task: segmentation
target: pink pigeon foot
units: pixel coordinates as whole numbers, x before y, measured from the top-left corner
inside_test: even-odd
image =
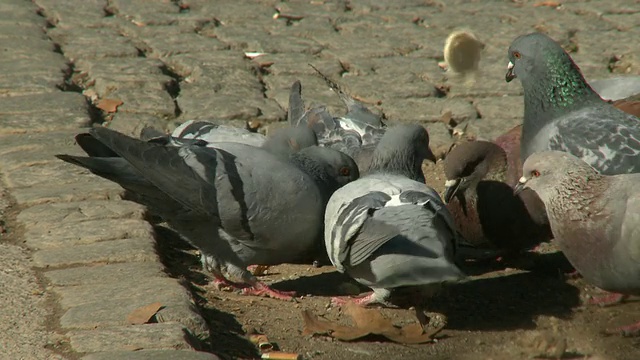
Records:
[[[605,330],[605,333],[610,334],[619,334],[623,336],[629,337],[636,336],[640,336],[640,322],[637,323],[620,327],[612,329],[609,329]]]
[[[361,306],[366,306],[370,304],[377,303],[379,302],[374,292],[369,292],[357,297],[331,297],[331,306],[341,306],[346,304],[346,303],[351,301]]]
[[[242,294],[245,295],[264,296],[276,299],[288,301],[292,300],[296,296],[295,292],[280,291],[272,289],[267,285],[261,282],[257,282],[253,287],[249,286],[242,289]]]
[[[602,307],[620,304],[626,300],[630,296],[622,294],[613,293],[608,295],[597,297],[592,298],[589,300],[589,304],[598,305]]]

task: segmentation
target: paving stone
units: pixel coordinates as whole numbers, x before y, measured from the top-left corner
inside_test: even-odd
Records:
[[[219,360],[219,358],[211,353],[199,352],[184,350],[142,350],[140,351],[113,351],[90,354],[81,358],[81,360],[172,360],[176,359],[187,360]]]
[[[104,8],[107,2],[104,0],[86,0],[75,2],[62,2],[55,0],[35,0],[39,7],[43,9],[43,15],[53,24],[57,26],[63,26],[89,24],[96,22],[105,16]]]
[[[210,119],[213,117],[220,120],[250,120],[258,118],[266,122],[275,121],[279,121],[285,118],[285,111],[273,100],[265,98],[261,96],[256,96],[249,98],[243,96],[220,94],[206,94],[187,92],[182,91],[178,103],[182,112],[181,118],[185,119]]]
[[[25,163],[13,168],[5,168],[5,180],[8,188],[20,188],[36,186],[48,184],[72,184],[79,181],[84,182],[90,182],[99,181],[108,182],[105,180],[100,180],[101,178],[85,176],[89,172],[83,169],[79,171],[70,169],[71,165],[55,158],[52,160],[47,160],[29,163]],[[78,174],[82,174],[79,179]]]
[[[89,59],[87,58],[97,59],[113,57],[117,58],[130,57],[137,57],[139,53],[138,49],[132,44],[130,40],[122,36],[114,29],[104,28],[69,27],[70,28],[56,27],[47,32],[53,42],[57,44],[61,47],[65,57],[72,62],[79,58]],[[108,46],[95,46],[102,43],[108,43]]]
[[[85,108],[75,110],[60,112],[59,111],[34,113],[10,114],[0,114],[0,136],[11,134],[23,134],[27,132],[48,132],[60,130],[66,130],[77,129],[80,127],[85,126],[91,123],[91,119]]]
[[[21,39],[27,39],[32,38],[44,40],[48,40],[49,39],[45,34],[41,23],[35,22],[37,23],[23,23],[17,24],[15,19],[11,20],[0,20],[0,39],[11,38],[15,40],[16,38]]]
[[[41,226],[46,226],[64,221],[69,223],[88,220],[107,219],[146,219],[146,211],[145,207],[134,202],[126,201],[88,200],[84,201],[61,203],[51,203],[33,206],[22,210],[17,216],[17,220],[23,222],[29,221],[30,227]]]
[[[392,102],[385,102],[382,106],[384,112],[389,119],[401,121],[407,121],[423,123],[423,124],[441,121],[444,114],[450,111],[453,119],[459,122],[466,121],[477,118],[477,114],[474,107],[467,101],[463,99],[446,99],[446,100],[431,98],[409,98],[407,99],[397,99]]]
[[[139,87],[134,86],[126,88],[121,88],[109,94],[108,97],[121,100],[124,103],[118,107],[118,112],[131,113],[148,113],[158,117],[167,118],[171,118],[175,116],[175,105],[172,98],[168,92],[163,89],[155,89],[155,86],[148,86],[144,85]]]
[[[249,70],[256,65],[245,57],[242,51],[228,50],[230,51],[218,51],[205,54],[206,53],[176,54],[163,59],[164,63],[174,72],[185,79],[185,83],[192,83],[197,82],[202,75],[203,69],[209,69],[213,74],[217,71],[224,72],[228,72],[237,69]]]
[[[140,137],[141,131],[147,127],[151,127],[160,131],[167,131],[169,125],[168,120],[155,115],[139,113],[116,112],[108,125],[109,128],[133,137]]]
[[[175,34],[173,28],[170,33],[168,30],[166,33],[153,36],[142,40],[150,49],[146,52],[147,57],[154,58],[161,58],[177,54],[205,52],[205,53],[230,49],[229,45],[217,39],[208,37],[202,36],[194,32],[188,33],[181,33]]]
[[[70,331],[67,335],[70,339],[71,346],[76,352],[87,353],[124,350],[132,350],[139,351],[145,349],[160,349],[189,350],[194,349],[189,344],[185,336],[185,332],[182,325],[174,323],[166,323],[162,324],[147,324],[135,326],[124,326],[98,329],[92,330]]]
[[[100,283],[96,283],[85,285],[58,287],[53,287],[52,290],[60,296],[60,305],[63,309],[67,309],[90,303],[100,304],[105,299],[112,301],[129,299],[133,298],[142,300],[146,299],[147,303],[158,302],[165,304],[172,304],[180,302],[187,302],[191,299],[185,288],[175,279],[164,276],[147,278],[147,277],[136,275],[132,277],[120,277],[120,281],[111,282],[106,284]]]
[[[98,220],[74,221],[65,221],[53,224],[49,223],[40,225],[33,225],[30,221],[25,222],[26,228],[25,239],[26,237],[26,245],[34,249],[58,248],[71,247],[78,245],[89,244],[103,241],[142,237],[146,236],[153,231],[152,227],[146,220],[132,219],[96,219]]]
[[[12,189],[11,193],[17,204],[24,207],[54,202],[71,202],[87,200],[116,200],[121,199],[125,191],[117,184],[106,181],[99,181],[69,183],[71,184],[45,184],[38,186]]]
[[[99,264],[91,264],[86,266],[42,272],[52,286],[68,286],[97,284],[107,284],[115,282],[119,282],[125,279],[137,277],[142,278],[148,278],[166,276],[163,265],[158,262],[135,262],[131,263]]]
[[[524,100],[522,96],[505,96],[501,97],[490,97],[478,99],[473,102],[481,118],[490,121],[502,121],[500,119],[518,119],[521,123],[524,112]],[[507,130],[509,129],[505,128],[503,129]]]
[[[155,239],[150,235],[143,238],[138,238],[104,241],[90,244],[59,248],[51,248],[35,251],[33,257],[34,266],[44,268],[87,264],[101,262],[120,262],[143,261],[159,261],[155,251]]]
[[[64,114],[71,117],[83,111],[86,113],[87,106],[85,97],[79,93],[71,92],[64,92],[60,91],[56,93],[39,94],[9,97],[0,97],[0,114],[21,114],[58,112],[58,116]]]
[[[115,299],[107,301],[103,299],[99,302],[89,303],[73,307],[66,311],[60,319],[60,325],[65,329],[92,329],[127,325],[126,317],[133,311],[154,302],[161,302],[164,307],[156,313],[155,317],[159,323],[180,323],[189,329],[192,334],[199,337],[208,331],[203,318],[195,312],[193,304],[182,297],[165,296],[164,289],[159,289],[155,297],[137,297],[133,291],[130,293],[131,297],[124,299]]]
[[[16,38],[0,37],[0,51],[3,53],[12,53],[12,56],[23,55],[42,52],[42,53],[53,52],[55,49],[54,43],[49,40],[35,37],[27,37],[20,39],[19,46],[16,46]]]

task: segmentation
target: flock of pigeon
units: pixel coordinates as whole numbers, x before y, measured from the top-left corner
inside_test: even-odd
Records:
[[[344,117],[334,117],[323,107],[305,108],[299,81],[291,87],[288,116],[289,126],[268,137],[238,128],[201,121],[187,121],[168,136],[152,129],[144,130],[140,140],[98,126],[76,136],[77,143],[89,156],[56,155],[61,159],[121,185],[136,200],[178,232],[200,251],[202,266],[212,274],[216,285],[240,289],[245,294],[262,295],[288,301],[296,294],[271,289],[247,270],[247,266],[329,260],[336,268],[374,291],[356,299],[333,298],[334,305],[352,300],[359,304],[406,304],[420,308],[423,299],[445,283],[462,280],[466,276],[455,264],[458,245],[518,251],[554,238],[573,266],[588,282],[615,294],[612,299],[619,301],[630,295],[640,295],[640,216],[640,166],[640,98],[631,96],[640,93],[640,77],[587,83],[571,57],[553,40],[539,32],[517,37],[508,50],[507,82],[519,78],[524,90],[525,111],[523,124],[492,141],[472,141],[458,144],[444,158],[446,180],[443,198],[427,184],[421,167],[424,160],[435,162],[425,127],[415,124],[386,126],[380,118],[320,73],[348,108]],[[619,329],[624,333],[640,333],[640,323]]]

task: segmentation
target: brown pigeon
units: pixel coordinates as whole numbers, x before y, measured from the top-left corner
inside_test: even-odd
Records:
[[[550,240],[552,236],[546,217],[544,205],[533,191],[527,191],[514,196],[512,187],[518,180],[510,181],[506,180],[515,173],[504,149],[494,143],[485,141],[474,141],[459,144],[444,159],[444,170],[446,178],[444,198],[448,208],[455,220],[456,224],[466,243],[475,247],[494,248],[501,250],[515,251],[534,246],[541,242]]]
[[[581,273],[585,280],[602,289],[619,294],[617,297],[620,301],[630,295],[640,295],[640,191],[637,186],[640,182],[640,174],[603,175],[585,162],[567,152],[546,151],[532,154],[523,164],[523,174],[516,188],[516,192],[529,188],[536,192],[545,204],[551,227],[560,248],[574,267]],[[625,335],[640,335],[640,322],[614,330]]]

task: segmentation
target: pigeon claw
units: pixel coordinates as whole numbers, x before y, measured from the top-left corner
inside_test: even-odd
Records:
[[[603,307],[621,304],[628,298],[628,295],[615,293],[604,296],[596,297],[589,299],[588,303],[592,305],[597,305]]]
[[[352,302],[356,304],[361,306],[365,306],[379,302],[375,296],[375,292],[368,292],[364,296],[356,297],[331,297],[331,306],[342,306],[349,302]]]
[[[613,329],[607,329],[603,332],[608,335],[614,335],[618,334],[627,337],[631,337],[640,336],[640,322],[633,324],[615,328]]]
[[[297,294],[294,292],[281,291],[270,288],[269,286],[261,282],[257,282],[253,287],[247,287],[242,289],[241,292],[244,295],[263,296],[271,298],[280,300],[289,301],[293,299]]]

